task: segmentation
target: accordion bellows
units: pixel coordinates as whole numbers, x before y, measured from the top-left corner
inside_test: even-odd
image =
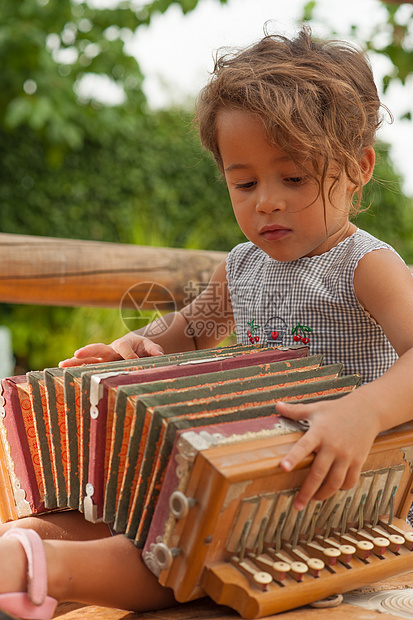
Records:
[[[95,519],[103,517],[106,479],[116,477],[121,487],[128,455],[129,477],[132,469],[138,474],[146,450],[145,463],[147,469],[150,452],[156,448],[147,442],[148,434],[152,438],[159,424],[159,413],[173,416],[176,407],[185,407],[189,416],[191,405],[198,420],[200,411],[209,409],[220,397],[230,398],[235,388],[239,397],[244,382],[256,382],[264,375],[273,373],[267,365],[284,359],[303,358],[302,366],[308,365],[307,348],[299,347],[286,350],[236,346],[210,350],[63,369],[52,368],[2,380],[2,405],[0,414],[1,458],[3,477],[2,491],[9,499],[0,505],[0,519],[4,521],[59,508],[83,509],[84,496],[92,497]],[[319,358],[308,366],[312,370],[321,365]],[[129,478],[122,486],[131,494]],[[92,494],[86,492],[87,483],[95,488]],[[136,464],[132,464],[133,452],[138,452]],[[218,389],[225,381],[229,389]],[[115,521],[113,511],[108,522]],[[111,464],[116,460],[116,472]]]
[[[367,580],[363,566],[353,572],[347,588],[344,578],[331,579],[331,566],[323,569],[329,579],[317,575],[317,587],[306,583],[316,578],[313,574],[292,577],[291,569],[278,578],[271,576],[275,564],[298,556],[288,547],[306,543],[305,559],[311,536],[342,531],[346,520],[351,528],[373,522],[375,528],[386,514],[388,527],[394,527],[393,518],[405,514],[409,508],[410,466],[406,465],[407,437],[412,430],[408,424],[389,441],[378,438],[358,488],[344,493],[321,505],[312,502],[305,514],[296,514],[292,500],[308,470],[311,458],[290,474],[283,473],[278,464],[288,448],[305,430],[305,425],[279,417],[275,404],[276,400],[303,401],[336,398],[354,389],[360,383],[357,376],[341,376],[341,365],[322,366],[322,356],[309,356],[307,347],[275,348],[236,345],[203,351],[64,369],[52,368],[2,380],[0,475],[0,518],[2,522],[48,511],[74,509],[83,511],[87,520],[108,522],[116,533],[123,533],[142,549],[145,562],[163,584],[172,587],[178,600],[184,601],[208,594],[217,601],[232,606],[247,618],[281,611],[354,586],[355,579],[373,581],[374,569]],[[387,561],[388,575],[413,568],[411,551],[399,551],[399,562]],[[261,557],[270,548],[278,555],[266,571]],[[291,582],[299,585],[300,599],[285,587]]]

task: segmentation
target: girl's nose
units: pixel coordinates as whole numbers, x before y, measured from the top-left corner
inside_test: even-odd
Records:
[[[267,213],[271,213],[275,211],[286,210],[286,203],[283,197],[277,194],[273,193],[264,193],[260,195],[258,200],[256,204],[256,208],[257,212]]]

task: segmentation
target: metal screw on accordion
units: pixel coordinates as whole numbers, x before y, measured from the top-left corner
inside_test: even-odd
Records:
[[[152,553],[153,551],[154,558],[158,566],[162,570],[166,570],[170,568],[172,564],[174,558],[180,555],[181,549],[175,548],[170,549],[165,543],[157,543],[153,548]]]
[[[185,518],[189,511],[189,509],[197,503],[197,499],[186,497],[181,491],[176,491],[171,494],[169,501],[169,506],[173,516],[177,519]]]

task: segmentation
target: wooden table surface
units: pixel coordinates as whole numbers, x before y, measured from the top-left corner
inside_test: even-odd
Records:
[[[408,617],[413,618],[413,572],[391,578],[345,595],[343,603],[337,607],[318,609],[307,606],[276,615],[277,620],[393,620],[397,619],[402,620]],[[163,610],[138,614],[120,610],[109,609],[93,606],[86,607],[73,604],[65,604],[59,605],[55,617],[61,620],[183,620],[233,620],[240,617],[237,613],[230,609],[214,604],[211,600],[206,598]],[[409,616],[404,613],[379,611],[372,606],[372,598],[381,593],[387,597],[391,595],[395,590],[402,592],[412,598],[411,612]]]

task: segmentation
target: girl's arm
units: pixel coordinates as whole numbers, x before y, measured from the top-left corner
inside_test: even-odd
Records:
[[[413,279],[409,270],[394,252],[388,250],[375,250],[361,259],[355,273],[354,284],[356,295],[362,305],[381,326],[399,356],[397,362],[381,377],[373,382],[362,386],[343,398],[333,401],[302,405],[278,403],[277,408],[281,414],[294,419],[307,419],[310,423],[310,428],[283,460],[282,465],[286,471],[291,471],[305,457],[314,452],[315,458],[309,474],[296,497],[295,506],[301,510],[311,498],[325,499],[340,489],[352,488],[358,481],[362,466],[368,455],[372,444],[377,434],[413,418]]]
[[[168,314],[139,330],[131,332],[107,345],[100,343],[87,345],[74,353],[74,357],[60,362],[60,367],[78,366],[78,365],[137,358],[191,350],[210,348],[218,344],[233,331],[234,327],[233,315],[229,297],[226,276],[226,264],[224,260],[216,269],[204,291],[191,303],[181,311]]]

